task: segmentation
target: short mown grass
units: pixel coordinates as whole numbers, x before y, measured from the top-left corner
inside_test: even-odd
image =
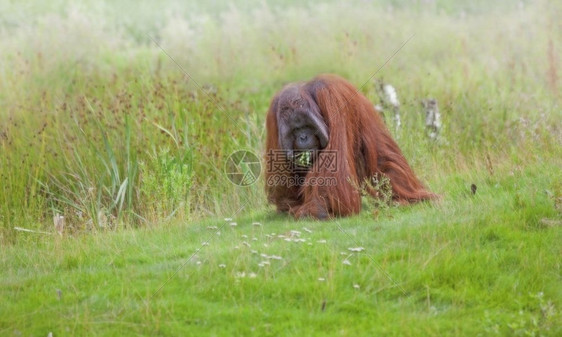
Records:
[[[498,1],[493,3],[456,1],[306,2],[286,1],[273,3],[250,1],[234,5],[221,1],[199,4],[170,1],[160,6],[126,1],[75,4],[68,1],[0,4],[0,328],[0,335],[254,335],[377,335],[556,336],[561,334],[562,151],[561,104],[562,7],[553,1]],[[388,112],[385,119],[409,162],[428,187],[443,197],[437,202],[401,207],[366,198],[360,215],[325,222],[299,221],[277,213],[266,202],[262,179],[245,188],[231,183],[224,171],[229,155],[244,149],[261,156],[264,151],[264,118],[272,95],[288,82],[305,80],[328,71],[347,78],[377,105],[377,80],[395,86],[401,103],[402,128],[396,129]],[[437,141],[426,138],[422,100],[436,98],[444,124]],[[62,215],[64,228],[53,225]]]
[[[76,237],[28,236],[16,245],[3,249],[1,263],[3,267],[0,331],[3,335],[45,335],[51,331],[63,335],[335,335],[339,336],[374,335],[541,335],[554,336],[561,334],[560,244],[562,235],[559,211],[546,192],[559,177],[551,164],[536,164],[512,174],[502,171],[500,178],[472,177],[463,174],[445,180],[444,185],[458,190],[438,203],[386,208],[374,218],[371,214],[328,222],[296,221],[267,212],[252,212],[239,217],[149,228],[111,231]],[[479,185],[476,195],[469,193],[470,182]]]

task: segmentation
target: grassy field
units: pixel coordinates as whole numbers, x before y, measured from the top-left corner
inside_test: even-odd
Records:
[[[411,336],[562,336],[562,79],[562,5],[547,0],[483,2],[446,1],[330,1],[315,4],[288,0],[274,3],[251,1],[234,5],[222,0],[203,4],[170,1],[159,6],[146,2],[0,2],[0,335],[171,335],[341,336],[382,335]],[[388,117],[389,126],[415,171],[442,199],[436,203],[397,207],[366,198],[360,216],[323,222],[299,221],[277,214],[265,201],[263,178],[246,188],[231,183],[224,172],[228,158],[236,150],[248,150],[262,156],[265,141],[264,118],[272,95],[288,82],[309,79],[319,73],[335,73],[347,78],[377,105],[376,79],[394,85],[401,101],[402,127],[396,130]],[[421,100],[431,98],[438,100],[444,127],[436,141],[426,138]],[[56,216],[65,216],[63,235],[58,234],[52,221]]]

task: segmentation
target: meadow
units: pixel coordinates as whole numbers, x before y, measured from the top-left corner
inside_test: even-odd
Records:
[[[80,4],[63,1],[0,4],[0,335],[104,335],[409,336],[557,336],[562,334],[562,76],[562,5],[551,1],[383,1],[265,2],[261,1],[190,3],[171,1],[158,5],[142,1],[87,1]],[[382,104],[376,87],[381,81],[397,88],[402,124],[397,129],[388,111],[384,111],[387,124],[416,173],[441,200],[404,207],[365,197],[361,215],[327,221],[295,220],[267,205],[262,177],[247,187],[231,183],[225,171],[230,154],[241,149],[264,155],[265,117],[272,96],[286,83],[307,80],[320,73],[335,73],[348,79],[376,105]],[[422,100],[437,99],[444,124],[436,140],[427,137]]]

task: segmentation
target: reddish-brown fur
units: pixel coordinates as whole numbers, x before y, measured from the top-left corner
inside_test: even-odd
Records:
[[[415,175],[373,105],[347,81],[335,75],[321,75],[308,82],[299,84],[301,97],[317,105],[329,131],[329,140],[327,146],[321,151],[334,151],[337,155],[337,168],[334,172],[318,166],[318,162],[314,162],[312,168],[308,172],[300,173],[277,167],[279,163],[268,163],[265,175],[268,200],[277,206],[278,211],[289,212],[298,218],[305,216],[324,218],[336,216],[346,216],[358,213],[361,208],[361,197],[358,188],[368,179],[378,174],[385,174],[390,180],[394,200],[405,203],[431,199],[437,196],[425,188]],[[266,152],[273,150],[283,150],[280,145],[278,118],[278,99],[287,86],[273,98],[266,120]],[[268,183],[274,175],[289,177],[302,177],[306,183],[300,186],[290,186]],[[308,184],[309,180],[320,177],[326,178],[334,177],[338,183],[333,186],[320,186],[316,184]],[[377,198],[377,191],[368,191]],[[267,160],[273,159],[266,154]]]

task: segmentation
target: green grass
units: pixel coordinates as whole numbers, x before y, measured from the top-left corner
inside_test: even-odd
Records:
[[[551,164],[534,164],[517,173],[496,178],[459,175],[446,179],[445,185],[455,189],[439,203],[384,209],[375,219],[368,211],[357,217],[327,222],[298,222],[266,212],[253,212],[230,221],[215,220],[153,228],[112,231],[77,237],[28,236],[2,251],[2,263],[0,334],[46,335],[49,331],[65,335],[342,335],[347,336],[380,334],[401,336],[408,335],[536,335],[555,336],[561,333],[560,243],[562,239],[561,220],[552,200],[546,193],[559,178]],[[468,183],[479,185],[476,195],[468,193]],[[354,247],[365,247],[363,252],[351,252]],[[260,255],[279,256],[280,260],[264,258]],[[292,229],[301,232],[291,237]]]
[[[553,1],[461,1],[301,2],[286,0],[281,3],[215,1],[204,4],[169,1],[157,7],[149,2],[71,2],[65,0],[42,3],[1,2],[0,8],[0,335],[159,335],[456,335],[556,336],[561,334],[562,151],[561,102],[562,7]],[[224,171],[230,153],[245,149],[262,156],[265,138],[264,119],[271,98],[286,82],[306,80],[321,72],[332,72],[347,78],[377,105],[376,79],[394,85],[401,103],[402,128],[389,127],[421,180],[443,197],[438,203],[389,208],[382,202],[365,199],[361,215],[325,222],[297,221],[277,214],[266,204],[262,179],[245,188],[230,183]],[[425,135],[421,99],[437,99],[444,125],[438,141],[429,141]],[[52,224],[54,215],[65,216],[64,234],[60,237]],[[291,230],[301,231],[300,241],[285,241]],[[281,256],[264,265],[261,254]],[[222,218],[235,217],[235,228]],[[366,251],[353,253],[351,247],[364,247]],[[409,42],[392,58],[397,49],[410,38]]]

